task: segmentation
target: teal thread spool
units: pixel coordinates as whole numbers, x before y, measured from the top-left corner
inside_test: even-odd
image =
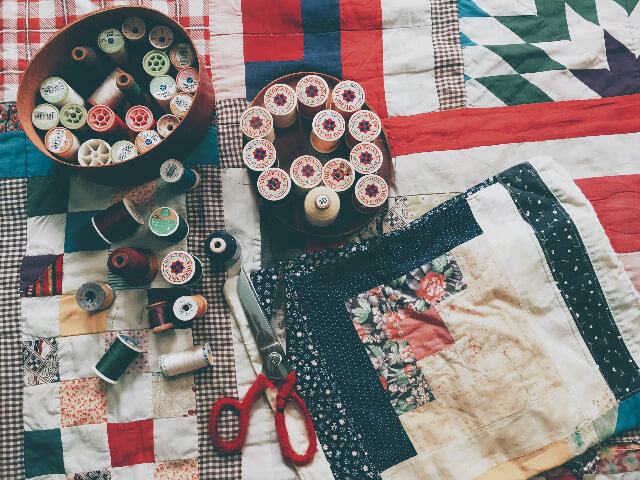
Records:
[[[120,376],[124,373],[127,368],[144,349],[126,335],[119,334],[116,340],[93,368],[95,374],[110,384],[116,384]]]

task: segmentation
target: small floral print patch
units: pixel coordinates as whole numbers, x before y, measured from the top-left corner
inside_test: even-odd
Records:
[[[188,459],[175,461],[168,461],[156,463],[155,466],[154,480],[196,480],[199,478],[198,457]]]
[[[60,391],[60,401],[61,423],[63,427],[92,424],[106,423],[107,419],[107,407],[106,383],[96,376],[91,378],[79,379],[60,382],[59,393]]]
[[[0,132],[13,131],[18,131],[23,129],[21,125],[18,117],[17,108],[15,103],[0,103]]]

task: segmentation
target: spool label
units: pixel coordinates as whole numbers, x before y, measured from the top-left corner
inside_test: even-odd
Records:
[[[48,130],[56,126],[59,120],[59,111],[55,106],[48,104],[43,104],[36,106],[32,113],[32,122],[36,128],[43,130]]]
[[[319,76],[313,75],[307,75],[299,81],[296,87],[296,92],[298,100],[305,105],[312,107],[316,107],[326,102],[328,97],[329,89],[325,80]]]
[[[321,139],[327,141],[335,141],[340,139],[344,133],[345,129],[345,120],[339,113],[333,110],[324,110],[315,114],[313,121],[313,132]]]
[[[326,163],[323,168],[323,181],[326,186],[337,192],[341,192],[347,190],[354,183],[355,174],[352,165],[347,160],[337,158],[339,159],[333,159]]]
[[[273,121],[270,113],[265,108],[259,107],[251,107],[243,113],[240,121],[241,129],[245,135],[251,138],[258,138],[265,137],[273,129]]]
[[[144,151],[149,150],[153,146],[161,142],[161,137],[156,131],[152,130],[146,130],[138,134],[136,138],[136,146],[139,151]]]
[[[118,141],[112,146],[111,153],[111,157],[114,162],[121,162],[132,158],[136,156],[138,152],[134,144],[128,141]]]
[[[154,78],[150,83],[150,90],[153,97],[159,100],[168,100],[172,98],[176,92],[176,84],[172,77],[162,75]]]
[[[163,276],[169,283],[176,284],[183,284],[189,281],[195,273],[196,267],[194,258],[186,252],[180,251],[175,251],[168,254],[164,259],[162,265],[162,272]]]
[[[292,164],[290,171],[293,182],[299,186],[306,188],[311,188],[317,186],[322,180],[322,163],[315,157],[308,155],[303,155],[303,156],[296,158]]]
[[[276,150],[272,143],[265,139],[256,139],[247,143],[243,150],[243,159],[246,166],[250,169],[256,171],[262,171],[273,166],[276,160]]]
[[[52,152],[58,154],[62,153],[68,150],[71,146],[73,142],[73,138],[71,133],[66,129],[61,127],[57,127],[49,131],[46,136],[45,141],[48,149]]]
[[[113,53],[118,51],[124,47],[124,37],[119,29],[113,28],[109,28],[104,30],[99,34],[98,39],[98,46],[106,53]]]
[[[198,71],[194,68],[186,68],[181,70],[178,74],[177,79],[177,84],[179,89],[185,92],[191,93],[195,93],[197,89],[198,85]]]
[[[381,131],[381,122],[379,118],[375,113],[368,110],[362,110],[355,113],[349,120],[349,130],[351,135],[359,142],[370,142],[377,138]]]
[[[386,200],[388,196],[388,186],[384,179],[377,175],[366,175],[358,180],[355,189],[355,198],[362,206],[370,208],[376,208],[381,206]]]
[[[149,38],[150,43],[156,48],[164,49],[169,47],[173,41],[173,32],[169,28],[162,26],[156,26],[150,31]]]
[[[192,105],[193,99],[191,95],[185,93],[183,94],[176,94],[171,100],[170,107],[175,116],[184,116],[188,111]]]
[[[122,334],[118,334],[118,339],[128,347],[135,351],[140,353],[144,351],[144,348],[136,343],[136,342],[127,336]]]
[[[295,91],[290,86],[283,84],[277,84],[272,86],[265,92],[264,99],[265,106],[273,115],[285,115],[290,113],[295,109],[297,104]]]
[[[181,43],[174,46],[171,50],[170,55],[171,61],[177,68],[181,68],[190,67],[194,63],[195,59],[195,54],[192,48],[186,43]]]
[[[291,185],[289,175],[284,170],[277,168],[269,168],[261,173],[258,179],[257,184],[258,190],[261,196],[267,200],[272,201],[278,201],[284,199],[290,191]]]
[[[353,166],[356,171],[363,174],[371,174],[377,172],[383,163],[383,154],[379,147],[372,143],[359,143],[351,150],[350,159]]]
[[[334,105],[341,110],[345,112],[354,112],[361,108],[364,103],[365,97],[365,93],[360,84],[354,81],[340,81],[334,88],[332,95],[332,100]]]
[[[53,103],[58,103],[63,101],[67,97],[68,89],[66,82],[58,77],[48,77],[41,85],[40,91],[41,95],[45,101]]]
[[[161,236],[166,236],[170,235],[176,231],[180,220],[176,211],[168,207],[162,207],[155,210],[150,217],[149,224],[151,231],[155,234]]]
[[[161,165],[161,173],[160,171],[161,178],[165,180],[165,181],[174,182],[178,180],[182,177],[184,170],[183,165],[177,160],[173,159],[169,159]]]

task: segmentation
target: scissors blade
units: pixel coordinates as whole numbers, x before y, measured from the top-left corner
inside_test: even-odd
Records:
[[[250,327],[263,360],[263,374],[273,381],[278,381],[283,380],[291,371],[287,363],[282,345],[278,342],[270,324],[261,308],[258,300],[258,296],[246,271],[242,267],[239,276],[237,289],[240,300],[247,315]]]

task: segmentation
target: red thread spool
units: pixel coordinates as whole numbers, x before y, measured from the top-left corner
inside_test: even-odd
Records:
[[[127,126],[114,112],[111,108],[105,105],[97,105],[88,110],[88,123],[90,128],[94,131],[115,137],[125,137],[127,133]]]
[[[139,105],[129,109],[126,115],[126,125],[131,130],[138,133],[147,130],[154,130],[156,123],[153,117],[151,110],[145,106]]]
[[[98,213],[91,218],[91,222],[98,235],[106,242],[110,244],[124,239],[134,233],[144,222],[137,211],[132,201],[125,197],[124,199],[112,205],[103,211]]]
[[[129,283],[133,285],[145,285],[150,283],[156,275],[158,270],[158,262],[156,257],[133,248],[123,247],[113,250],[108,259],[108,267],[110,271],[120,276]]]
[[[167,301],[163,301],[147,306],[149,323],[154,333],[174,328],[175,326],[174,322],[175,318],[173,312],[172,305]]]

